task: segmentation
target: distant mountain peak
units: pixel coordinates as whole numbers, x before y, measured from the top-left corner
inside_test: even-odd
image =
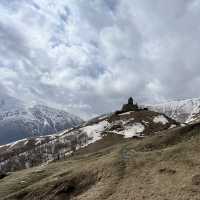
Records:
[[[40,104],[30,105],[26,104],[22,101],[8,95],[1,96],[0,97],[0,144],[3,144],[21,139],[29,137],[42,135],[51,134],[64,130],[64,129],[74,127],[78,125],[84,121],[76,116],[65,111],[49,107],[45,105]]]

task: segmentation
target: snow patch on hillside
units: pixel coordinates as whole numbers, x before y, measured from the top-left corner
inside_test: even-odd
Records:
[[[15,146],[19,144],[22,144],[23,142],[23,145],[26,145],[28,140],[27,139],[24,139],[20,140],[10,143],[4,145],[0,145],[0,149],[4,147],[9,147],[9,149],[14,147]]]
[[[119,114],[119,116],[129,115],[135,111],[130,111],[128,112],[127,112]]]
[[[166,117],[162,116],[164,115],[161,115],[154,117],[153,122],[156,123],[162,123],[164,125],[168,123],[169,123],[169,122]]]
[[[102,139],[102,137],[101,133],[105,130],[107,126],[109,126],[110,123],[105,120],[103,121],[102,121],[96,124],[88,126],[81,128],[81,132],[82,130],[84,134],[85,132],[89,138],[90,142],[88,143],[93,143],[101,139]]]
[[[178,126],[174,124],[173,124],[168,128],[171,129],[176,128]]]
[[[44,137],[40,137],[36,138],[35,146],[36,145],[38,145],[42,143],[45,139]]]
[[[122,131],[118,132],[115,133],[125,136],[123,137],[125,138],[139,137],[143,137],[144,136],[140,133],[143,133],[145,129],[144,125],[143,125],[140,123],[135,123],[131,126],[126,127],[126,129]]]

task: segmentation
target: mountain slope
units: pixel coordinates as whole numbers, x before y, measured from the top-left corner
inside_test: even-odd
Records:
[[[0,144],[4,144],[21,139],[28,137],[32,137],[38,135],[52,134],[67,128],[70,128],[78,125],[83,122],[81,119],[75,116],[64,111],[59,110],[42,105],[28,106],[22,102],[12,97],[3,95],[0,99]]]
[[[133,139],[124,140],[120,139],[115,139],[116,135],[109,135],[98,141],[91,150],[91,146],[86,147],[84,151],[80,150],[72,157],[64,161],[56,162],[50,164],[24,170],[10,174],[0,181],[0,195],[2,200],[33,200],[37,199],[44,200],[63,200],[67,199],[74,200],[133,200],[131,199],[140,200],[146,199],[151,200],[169,199],[180,200],[194,200],[199,199],[200,191],[199,187],[200,183],[200,175],[199,171],[200,159],[199,153],[200,137],[200,123],[188,126],[165,130],[151,137],[145,137],[143,140]],[[101,145],[107,143],[107,147]]]
[[[142,138],[146,136],[150,136],[156,134],[160,131],[176,127],[178,123],[162,114],[157,113],[151,111],[141,110],[136,112],[132,111],[118,114],[116,113],[106,116],[102,116],[100,117],[85,123],[78,127],[68,130],[66,130],[58,134],[21,140],[7,145],[0,146],[0,171],[14,171],[38,165],[47,162],[63,159],[67,157],[77,150],[78,150],[96,142],[103,139],[106,136],[111,135],[115,135],[115,138],[121,138],[121,140],[125,140],[129,138]]]
[[[148,106],[150,109],[161,113],[165,113],[168,116],[182,123],[188,123],[198,121],[200,118],[200,98],[196,98],[194,99],[190,99],[177,101],[173,101],[161,104],[154,105]]]

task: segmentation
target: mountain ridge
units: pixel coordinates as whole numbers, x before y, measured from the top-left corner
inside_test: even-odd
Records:
[[[82,119],[76,116],[65,111],[43,105],[42,104],[28,105],[21,101],[7,95],[0,98],[0,144],[4,144],[18,140],[28,137],[51,134],[61,131],[68,128],[71,128],[80,124],[84,122]]]
[[[168,116],[182,123],[190,123],[198,121],[200,118],[200,98],[192,98],[194,99],[190,99],[178,100],[170,101],[153,105],[148,105],[148,108],[151,110],[159,112],[164,113]]]

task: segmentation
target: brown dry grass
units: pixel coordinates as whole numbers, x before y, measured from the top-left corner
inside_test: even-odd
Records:
[[[200,130],[199,125],[193,125],[188,127],[174,129],[169,131],[160,133],[159,135],[147,138],[143,140],[122,140],[118,138],[107,137],[95,145],[79,152],[71,158],[67,160],[54,163],[44,166],[21,171],[14,173],[0,181],[0,199],[5,200],[77,200],[145,200],[200,200],[200,151]]]

